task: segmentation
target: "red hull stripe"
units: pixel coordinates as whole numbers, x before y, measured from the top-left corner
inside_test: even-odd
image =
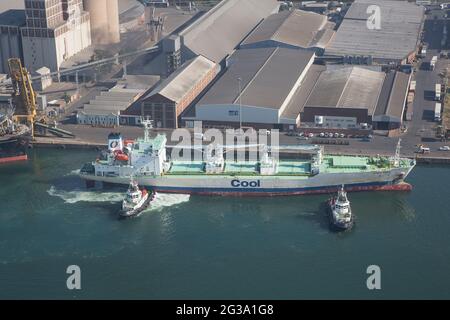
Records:
[[[24,155],[10,157],[0,158],[0,163],[6,163],[20,161],[26,161],[28,158],[26,154]]]
[[[210,196],[212,195],[229,196],[240,197],[275,196],[305,195],[316,194],[325,194],[337,192],[338,188],[327,188],[321,189],[303,190],[282,192],[241,192],[235,191],[231,192],[209,191],[200,191],[185,189],[163,189],[155,188],[155,191],[162,193],[189,194],[202,195],[206,195]],[[351,192],[370,191],[412,191],[412,186],[407,183],[399,183],[401,184],[387,185],[373,185],[355,186],[351,186],[345,187],[345,191]]]

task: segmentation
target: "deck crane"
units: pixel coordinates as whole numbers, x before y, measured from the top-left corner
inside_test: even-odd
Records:
[[[30,127],[32,137],[34,138],[34,124],[37,112],[36,109],[36,95],[34,91],[28,71],[23,67],[20,59],[16,58],[12,58],[8,60],[9,68],[13,90],[12,99],[13,97],[13,103],[15,107],[15,113],[13,117],[14,121],[18,122],[22,122],[25,120],[26,124]]]

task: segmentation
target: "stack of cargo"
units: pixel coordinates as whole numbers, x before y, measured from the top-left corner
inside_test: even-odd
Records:
[[[407,107],[405,116],[406,120],[410,121],[412,120],[413,112],[413,105],[416,87],[416,81],[414,80],[415,81],[411,81],[407,98]]]

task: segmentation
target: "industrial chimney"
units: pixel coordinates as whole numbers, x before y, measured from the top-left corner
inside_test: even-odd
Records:
[[[84,0],[84,10],[90,13],[92,39],[93,44],[112,44],[120,42],[119,13],[118,4],[118,0]]]

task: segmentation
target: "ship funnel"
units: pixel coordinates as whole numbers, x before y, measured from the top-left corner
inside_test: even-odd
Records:
[[[119,133],[110,133],[108,137],[108,150],[112,152],[118,150],[122,150],[123,148],[123,139],[121,134]]]

